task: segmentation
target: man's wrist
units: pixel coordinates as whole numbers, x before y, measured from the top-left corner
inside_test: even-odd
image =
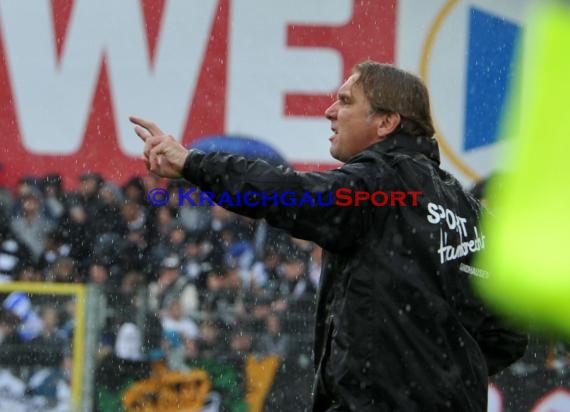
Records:
[[[184,161],[183,166],[181,170],[181,177],[189,181],[194,183],[197,177],[198,177],[199,169],[198,165],[204,154],[203,152],[197,149],[188,149]]]

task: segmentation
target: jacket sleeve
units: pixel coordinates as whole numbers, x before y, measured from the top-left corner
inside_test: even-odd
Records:
[[[454,306],[462,324],[476,341],[486,360],[489,376],[493,375],[506,368],[524,355],[528,344],[528,335],[516,329],[505,320],[492,312],[473,292],[464,290],[453,298]]]
[[[489,376],[493,375],[508,367],[524,355],[528,344],[528,335],[524,332],[493,311],[485,302],[477,292],[473,284],[473,279],[466,279],[466,282],[461,282],[461,288],[452,299],[462,323],[477,342],[486,360]],[[480,264],[473,255],[466,261],[470,264]],[[484,277],[478,280],[485,281]]]
[[[483,320],[475,332],[475,337],[486,359],[488,368],[488,372],[490,376],[495,374],[506,368],[519,359],[524,355],[528,344],[528,335],[517,331],[513,328],[509,327],[504,321],[489,313]]]
[[[482,320],[478,325],[475,336],[487,360],[489,371],[489,376],[495,374],[506,368],[519,359],[525,354],[529,340],[529,335],[522,330],[528,328],[521,325],[515,326],[505,318],[496,313],[486,304],[484,299],[475,290],[473,282],[470,283],[471,290],[475,296],[480,301],[481,310],[485,315]],[[496,219],[494,214],[485,207],[481,205],[481,212],[480,221],[486,222],[486,225],[493,225],[492,221]],[[470,263],[478,266],[485,265],[484,259],[480,259],[483,250],[470,258]],[[486,282],[485,278],[478,278],[479,281]],[[492,270],[487,276],[493,276]],[[488,267],[482,267],[487,271]],[[493,241],[488,238],[487,242]],[[507,295],[504,299],[508,299]]]
[[[217,152],[208,154],[195,150],[190,150],[183,169],[183,177],[200,188],[201,191],[211,193],[215,202],[221,206],[236,213],[253,218],[265,218],[269,224],[287,231],[295,237],[309,240],[332,252],[341,252],[354,244],[366,227],[367,207],[340,206],[336,204],[334,194],[338,188],[356,188],[365,186],[364,177],[367,166],[366,162],[347,164],[338,169],[324,172],[311,172],[301,173],[282,166],[273,166],[262,160],[251,161],[239,156]],[[237,199],[247,199],[247,203],[237,204]],[[330,195],[333,203],[328,205]]]

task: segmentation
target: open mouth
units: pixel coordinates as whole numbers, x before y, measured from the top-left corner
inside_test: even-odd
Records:
[[[329,139],[330,142],[331,140],[331,142],[335,139],[337,134],[338,134],[338,130],[334,127],[331,127],[331,132],[332,130],[333,134]]]

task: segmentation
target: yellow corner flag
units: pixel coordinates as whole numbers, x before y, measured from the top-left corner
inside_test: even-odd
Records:
[[[509,153],[506,160],[507,172],[499,184],[491,182],[490,192],[498,208],[493,219],[483,219],[484,230],[487,236],[487,248],[480,258],[480,265],[489,269],[490,278],[475,281],[475,286],[492,307],[516,320],[532,324],[550,332],[557,332],[570,336],[570,6],[566,3],[558,2],[545,4],[531,17],[521,44],[518,70],[511,96],[510,109],[504,120],[502,136],[509,139]]]

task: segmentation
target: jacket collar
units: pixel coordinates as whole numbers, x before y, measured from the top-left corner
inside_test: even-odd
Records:
[[[440,161],[439,148],[436,138],[416,137],[404,133],[396,132],[379,142],[373,145],[368,149],[381,153],[395,153],[399,152],[411,155],[422,154],[439,165]]]

